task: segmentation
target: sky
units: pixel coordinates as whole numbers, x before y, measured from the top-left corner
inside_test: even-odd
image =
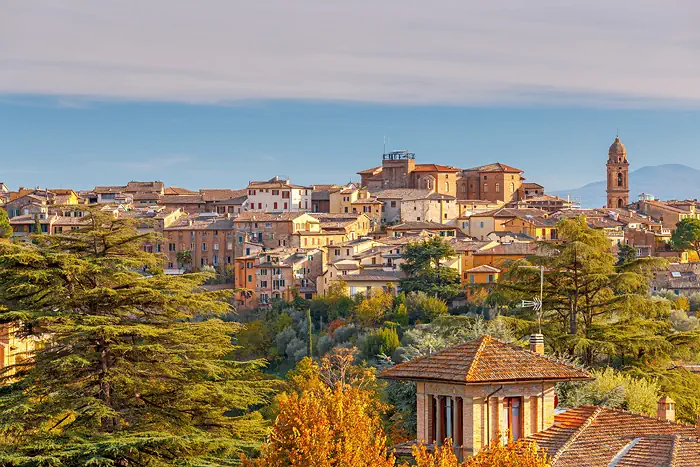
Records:
[[[607,149],[618,132],[626,145],[632,168],[671,162],[700,167],[700,3],[690,0],[628,0],[579,2],[555,0],[508,0],[485,2],[394,0],[341,2],[329,0],[243,2],[235,0],[97,2],[86,0],[3,0],[0,21],[0,180],[10,185],[88,188],[101,184],[123,184],[130,180],[155,179],[187,188],[242,187],[249,181],[285,175],[295,183],[340,183],[358,179],[356,172],[379,164],[383,147],[415,151],[418,162],[450,164],[464,168],[498,161],[522,168],[527,178],[554,190],[572,188],[603,178]]]

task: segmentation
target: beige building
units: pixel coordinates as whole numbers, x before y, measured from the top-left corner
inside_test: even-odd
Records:
[[[588,373],[544,356],[544,339],[542,335],[532,335],[531,350],[503,343],[488,336],[392,367],[380,374],[381,378],[414,381],[417,386],[417,431],[418,441],[441,444],[447,438],[452,438],[455,452],[463,459],[476,454],[495,440],[504,441],[508,432],[516,440],[549,429],[554,425],[555,385],[563,381],[582,381],[592,379]]]

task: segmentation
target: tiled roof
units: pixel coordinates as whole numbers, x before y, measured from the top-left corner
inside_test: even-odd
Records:
[[[436,164],[416,164],[414,171],[419,172],[459,172],[462,170],[455,167]]]
[[[535,254],[537,251],[537,244],[533,242],[515,242],[513,243],[502,243],[489,248],[485,248],[480,250],[474,251],[473,255],[518,255],[527,256]]]
[[[532,216],[545,216],[546,212],[542,210],[534,208],[501,208],[481,213],[475,214],[471,217],[483,217],[506,218],[510,218]]]
[[[96,186],[93,191],[93,192],[97,194],[106,193],[119,193],[123,192],[126,188],[125,186]]]
[[[541,185],[537,183],[531,182],[526,182],[528,183],[523,183],[522,186],[525,189],[542,189],[545,188]]]
[[[489,265],[481,265],[467,270],[464,272],[477,273],[500,273],[501,271],[500,269]]]
[[[373,194],[377,199],[423,199],[431,194],[431,190],[421,189],[399,188],[397,189],[389,189],[383,190]]]
[[[524,381],[541,381],[586,380],[591,378],[586,371],[575,368],[545,356],[539,355],[516,345],[503,343],[489,336],[483,336],[475,340],[456,346],[448,348],[429,356],[417,358],[405,363],[399,364],[381,373],[381,377],[391,379],[418,380],[428,380],[467,384],[479,384]]]
[[[379,167],[375,167],[358,172],[356,173],[361,175],[365,174],[370,175],[370,174],[374,174],[378,171],[380,171],[382,170],[382,166],[377,166]]]
[[[412,230],[454,230],[457,228],[453,225],[449,225],[432,222],[420,222],[406,222],[388,227],[387,226],[387,230],[397,231]]]
[[[552,467],[592,467],[614,465],[621,467],[683,466],[687,467],[700,465],[700,446],[697,440],[697,427],[676,423],[612,408],[588,406],[583,406],[555,415],[555,423],[550,429],[531,435],[529,439],[536,441],[539,447],[546,449],[552,458]]]
[[[240,189],[236,190],[230,189],[201,189],[200,192],[204,201],[212,201],[227,200],[235,198],[242,196],[247,195],[247,189]]]
[[[465,169],[466,172],[507,172],[522,173],[523,171],[519,169],[497,162],[491,164]]]
[[[238,214],[233,220],[237,222],[258,222],[291,221],[304,215],[306,213],[298,212],[266,213],[265,212],[244,211]]]
[[[173,186],[164,189],[164,195],[196,195],[200,193],[193,191],[184,188]]]
[[[161,192],[164,188],[164,183],[161,181],[149,181],[145,182],[135,181],[129,181],[127,185],[123,191],[131,193],[142,192]]]
[[[200,204],[205,203],[200,194],[198,194],[196,195],[167,195],[163,196],[158,200],[159,204]]]
[[[401,271],[367,270],[362,270],[364,271],[357,274],[350,274],[342,276],[342,278],[345,282],[350,283],[358,281],[365,282],[365,281],[372,282],[376,281],[379,282],[396,282],[405,276]]]

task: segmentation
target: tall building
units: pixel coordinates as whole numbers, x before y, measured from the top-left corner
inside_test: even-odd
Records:
[[[607,208],[621,208],[629,204],[629,181],[628,176],[629,168],[629,164],[627,160],[626,149],[617,136],[614,142],[609,149],[609,157],[607,163]]]

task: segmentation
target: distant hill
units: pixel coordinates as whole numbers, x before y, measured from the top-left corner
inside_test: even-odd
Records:
[[[652,194],[656,199],[666,200],[671,199],[693,199],[700,198],[700,170],[680,164],[665,164],[656,166],[646,166],[630,172],[629,178],[630,182],[630,202],[637,200],[640,193]],[[572,200],[578,200],[583,208],[603,207],[606,203],[606,184],[604,180],[590,183],[582,187],[574,189],[556,191],[547,193],[563,197],[570,195]]]

